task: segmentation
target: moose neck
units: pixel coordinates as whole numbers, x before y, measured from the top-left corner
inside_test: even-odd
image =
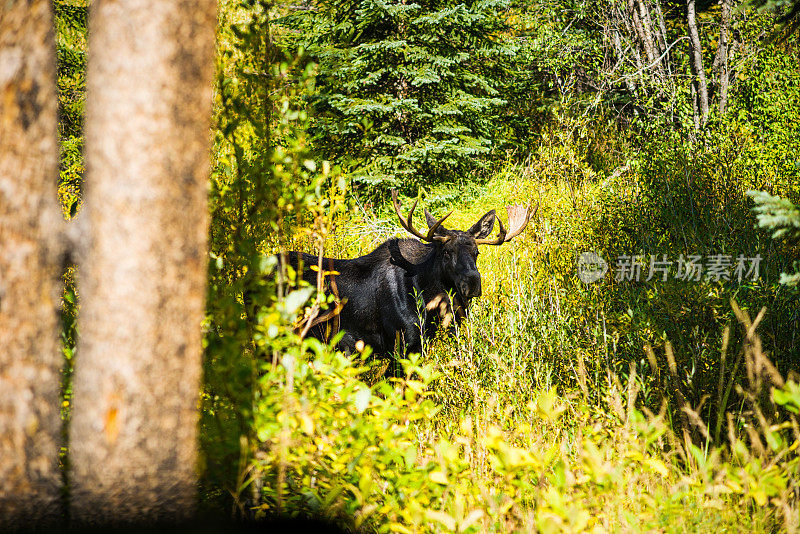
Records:
[[[444,292],[457,293],[456,289],[445,275],[441,262],[441,245],[434,243],[425,243],[415,239],[391,239],[383,245],[388,249],[390,263],[404,270],[407,277],[411,278],[415,286],[423,295],[426,301],[434,298]]]
[[[442,249],[440,244],[426,244],[415,240],[424,255],[421,259],[415,262],[414,277],[415,286],[421,291],[425,302],[426,308],[430,309],[429,304],[437,302],[446,302],[450,312],[454,313],[458,322],[466,316],[466,312],[470,299],[465,299],[445,273],[441,260]],[[442,294],[448,294],[447,298]]]
[[[416,271],[416,281],[419,287],[424,290],[432,290],[439,289],[437,286],[447,287],[447,283],[444,278],[444,275],[440,260],[441,250],[441,246],[437,244],[429,244],[419,243],[425,250],[426,254],[418,264]]]
[[[393,260],[400,254],[403,260],[393,262],[399,265],[404,262],[402,266],[414,280],[415,285],[430,298],[443,291],[454,290],[450,281],[446,279],[441,263],[441,245],[435,243],[429,244],[413,239],[406,239],[398,241],[397,253],[393,254]]]

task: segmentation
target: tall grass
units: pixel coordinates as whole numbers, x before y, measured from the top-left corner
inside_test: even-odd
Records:
[[[285,328],[280,357],[263,363],[257,374],[253,460],[242,474],[240,503],[245,514],[302,513],[333,519],[353,530],[416,531],[625,531],[792,530],[797,528],[798,412],[800,389],[786,377],[796,364],[799,298],[776,282],[795,253],[756,229],[745,191],[756,186],[791,195],[791,184],[770,170],[760,174],[728,153],[738,145],[728,139],[689,147],[665,134],[635,149],[619,132],[595,142],[584,118],[564,115],[543,131],[538,150],[523,162],[510,161],[484,186],[456,183],[421,192],[423,202],[436,214],[454,208],[448,226],[466,229],[488,210],[519,202],[538,204],[538,213],[524,233],[503,247],[483,247],[478,262],[484,289],[455,335],[443,332],[425,344],[423,354],[404,361],[405,377],[393,383],[376,379],[383,374],[362,354],[340,355]],[[754,280],[615,280],[614,259],[620,255],[762,255],[761,276]],[[327,221],[327,232],[297,235],[290,246],[312,252],[322,242],[326,256],[351,257],[368,252],[390,235],[403,235],[388,208],[350,198],[352,209]],[[611,264],[611,273],[591,285],[579,280],[575,266],[579,253],[596,251]],[[261,311],[255,331],[268,331],[279,308]],[[740,140],[751,153],[757,142],[751,137]]]
[[[249,473],[261,490],[251,502],[258,514],[293,511],[333,519],[352,530],[494,532],[523,531],[768,531],[797,529],[798,432],[796,416],[800,393],[794,382],[784,380],[786,355],[772,363],[765,346],[787,348],[793,316],[777,314],[772,318],[787,335],[762,342],[759,332],[771,316],[759,306],[766,299],[780,308],[797,302],[768,278],[743,288],[711,282],[650,284],[618,283],[609,278],[587,286],[576,277],[576,254],[593,249],[607,257],[643,242],[624,228],[634,210],[648,207],[639,192],[647,185],[641,170],[612,173],[604,179],[587,171],[569,179],[548,173],[547,158],[560,161],[565,153],[544,145],[538,162],[505,167],[484,190],[473,190],[448,221],[455,228],[466,228],[487,210],[515,202],[538,201],[539,213],[524,234],[503,247],[484,247],[478,261],[485,289],[454,336],[443,333],[426,345],[422,355],[404,362],[406,377],[393,384],[377,380],[357,354],[347,359],[316,346],[310,359],[292,359],[292,365],[269,364],[263,369],[258,420],[259,451]],[[378,209],[362,205],[345,220],[337,221],[340,234],[356,228],[361,238],[344,242],[330,236],[325,253],[349,257],[366,252],[398,227]],[[705,217],[729,217],[728,223],[744,224],[749,211],[720,209]],[[660,253],[678,253],[681,244],[662,239]],[[660,223],[673,225],[664,209]]]

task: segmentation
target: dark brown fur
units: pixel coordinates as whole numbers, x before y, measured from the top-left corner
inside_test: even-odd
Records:
[[[481,295],[481,282],[476,263],[478,248],[475,240],[488,235],[493,228],[495,213],[493,209],[467,231],[451,230],[440,227],[436,235],[447,235],[451,238],[445,243],[424,243],[415,239],[389,239],[370,253],[354,259],[323,258],[323,270],[338,273],[326,276],[325,293],[335,292],[344,303],[339,314],[311,328],[309,334],[319,339],[328,340],[340,329],[345,333],[338,346],[341,350],[354,351],[359,340],[372,347],[374,354],[381,356],[390,355],[397,349],[402,353],[421,352],[423,336],[430,337],[439,324],[459,323],[464,318],[471,299]],[[317,272],[309,267],[318,264],[318,257],[305,253],[291,252],[286,256],[295,270],[301,262],[303,278],[313,286],[317,283]],[[430,226],[436,222],[426,213]]]

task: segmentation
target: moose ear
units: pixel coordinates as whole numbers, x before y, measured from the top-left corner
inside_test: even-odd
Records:
[[[429,228],[431,228],[439,221],[435,217],[430,214],[426,208],[424,211],[426,222]],[[446,234],[447,230],[442,224],[436,229],[435,235],[442,235]]]
[[[481,239],[487,237],[492,232],[494,225],[496,216],[495,215],[495,209],[488,212],[467,231],[477,239]]]

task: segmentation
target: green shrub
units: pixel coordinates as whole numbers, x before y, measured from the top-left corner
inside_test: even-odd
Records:
[[[255,418],[258,449],[244,479],[255,492],[243,500],[257,516],[281,514],[329,519],[352,531],[405,532],[503,532],[529,529],[544,532],[668,531],[681,532],[721,528],[766,530],[797,525],[796,483],[798,467],[796,414],[800,405],[796,383],[768,385],[776,405],[786,407],[788,416],[774,418],[750,402],[755,414],[737,422],[729,418],[730,449],[696,445],[686,436],[672,433],[664,412],[645,416],[635,408],[640,386],[634,371],[624,386],[614,378],[605,397],[589,402],[578,394],[559,395],[556,388],[536,388],[528,403],[517,397],[474,398],[474,409],[455,416],[437,404],[434,392],[457,377],[436,371],[442,363],[415,358],[404,361],[405,377],[393,383],[366,384],[361,355],[351,358],[332,351],[313,340],[295,341],[278,362],[266,364],[259,382]],[[749,365],[767,365],[756,334],[744,352]],[[704,430],[704,421],[689,408],[693,424]]]

